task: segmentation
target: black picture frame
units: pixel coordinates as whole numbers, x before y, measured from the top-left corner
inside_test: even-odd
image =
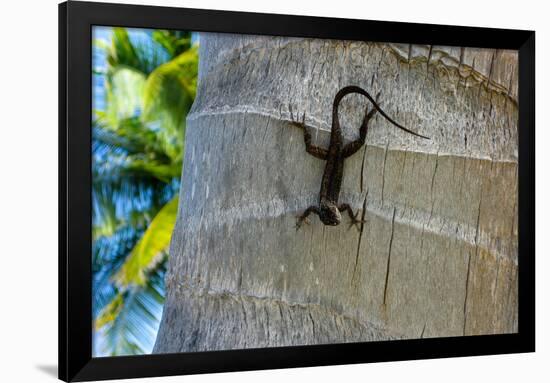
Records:
[[[531,352],[535,350],[535,75],[535,31],[529,31],[374,21],[249,13],[71,1],[59,4],[59,378],[66,381],[79,381],[282,368],[481,355]],[[92,358],[91,225],[91,31],[93,25],[172,29],[353,40],[512,49],[519,51],[519,206],[518,253],[519,281],[518,334],[472,336],[391,341],[171,354]]]

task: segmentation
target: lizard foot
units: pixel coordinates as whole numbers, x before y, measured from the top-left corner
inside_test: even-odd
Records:
[[[303,224],[309,225],[310,223],[309,219],[306,218],[300,215],[296,217],[297,219],[296,226],[296,231],[298,231]]]
[[[356,225],[357,229],[361,232],[362,225],[366,222],[362,219],[358,218],[359,214],[361,210],[359,209],[355,214],[353,211],[350,205],[348,204],[341,204],[338,208],[341,212],[346,211],[348,214],[350,219],[349,228],[350,230],[353,225]]]
[[[305,112],[303,113],[301,122],[300,120],[299,122],[299,114],[297,111],[296,115],[296,119],[293,112],[292,104],[289,104],[289,109],[291,121],[294,125],[300,128],[305,129],[306,127],[305,121],[306,117]]]
[[[358,211],[355,215],[351,216],[350,215],[351,220],[349,224],[349,228],[347,229],[351,229],[351,227],[355,225],[357,227],[358,231],[361,231],[361,228],[362,226],[366,221],[362,219],[358,219],[357,217],[359,214],[359,212]]]

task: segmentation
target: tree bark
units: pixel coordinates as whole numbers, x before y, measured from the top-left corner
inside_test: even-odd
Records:
[[[222,34],[201,34],[198,94],[187,121],[186,146],[178,217],[171,244],[169,269],[166,280],[167,298],[154,352],[163,353],[501,333],[517,332],[517,51]],[[348,227],[346,214],[338,227],[325,227],[317,217],[297,232],[295,228],[296,216],[317,202],[324,163],[305,152],[302,132],[290,123],[289,104],[314,128],[314,143],[328,145],[333,97],[345,85],[358,85],[379,98],[386,113],[407,127],[432,138],[426,141],[398,130],[377,114],[370,123],[366,146],[345,161],[345,174],[340,201],[360,211],[365,222],[359,230]],[[347,141],[356,138],[367,100],[354,94],[345,98],[339,112]]]

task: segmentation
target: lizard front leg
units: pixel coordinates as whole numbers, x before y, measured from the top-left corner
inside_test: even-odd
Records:
[[[306,151],[310,154],[319,159],[326,160],[329,152],[325,149],[317,146],[312,145],[312,136],[309,130],[313,128],[307,126],[305,123],[305,111],[301,122],[294,119],[293,111],[291,106],[289,104],[289,108],[291,119],[292,124],[300,128],[304,131],[304,142],[306,147]]]
[[[366,222],[361,219],[356,218],[358,217],[359,211],[358,212],[354,214],[352,209],[350,205],[348,204],[341,204],[338,208],[339,212],[347,211],[348,214],[351,220],[350,225],[350,227],[355,224],[360,231],[360,226],[357,225]]]
[[[317,206],[311,206],[305,210],[304,213],[298,216],[297,217],[296,230],[297,230],[301,227],[303,223],[309,224],[309,222],[306,218],[312,213],[319,215],[321,211],[320,210]]]

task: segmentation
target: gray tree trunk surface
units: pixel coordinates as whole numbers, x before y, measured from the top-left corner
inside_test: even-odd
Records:
[[[154,352],[163,353],[501,333],[517,332],[517,67],[516,51],[220,34],[201,34],[198,96],[187,120],[186,147],[178,217],[170,248],[170,263],[166,280],[167,298]],[[378,115],[370,122],[366,145],[346,161],[340,202],[350,204],[365,220],[360,229],[349,227],[347,214],[339,226],[326,227],[313,215],[309,224],[296,231],[296,216],[317,202],[325,162],[306,154],[302,131],[290,124],[289,104],[295,112],[306,113],[306,123],[314,128],[314,143],[328,145],[333,98],[338,90],[347,85],[358,85],[379,98],[386,113],[407,127],[431,138],[427,141],[400,131]],[[340,116],[347,141],[357,137],[367,99],[351,94],[341,103]]]

